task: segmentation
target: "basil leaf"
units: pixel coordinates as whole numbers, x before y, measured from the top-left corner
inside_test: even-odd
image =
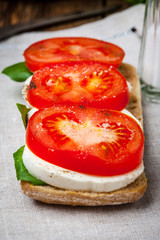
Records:
[[[22,155],[24,150],[24,146],[23,146],[17,150],[13,155],[15,163],[15,166],[17,178],[18,180],[22,180],[27,181],[33,184],[34,185],[47,185],[47,184],[40,180],[34,177],[30,174],[26,168],[23,163]]]
[[[20,111],[23,123],[26,129],[28,120],[27,117],[28,112],[32,109],[27,108],[25,105],[17,103],[18,104],[16,104],[19,111]]]
[[[5,68],[2,72],[3,74],[7,75],[11,79],[18,82],[22,82],[26,80],[26,79],[32,75],[33,75],[33,73],[29,71],[30,70],[26,67],[25,62],[20,62]]]

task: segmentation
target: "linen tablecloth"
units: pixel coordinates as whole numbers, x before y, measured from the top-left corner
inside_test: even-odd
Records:
[[[144,129],[146,139],[145,144],[144,164],[148,180],[148,187],[146,192],[142,199],[135,203],[117,206],[93,207],[77,207],[54,205],[48,205],[32,200],[22,194],[19,183],[16,179],[16,176],[12,154],[25,143],[25,131],[20,116],[16,107],[16,103],[24,103],[21,93],[23,83],[19,83],[12,81],[6,76],[1,73],[0,78],[0,182],[0,239],[5,240],[28,240],[32,239],[37,240],[47,239],[45,240],[62,239],[72,240],[78,239],[83,240],[87,239],[91,240],[104,239],[126,239],[135,240],[140,239],[156,240],[160,239],[160,137],[160,105],[143,103]],[[52,32],[32,32],[18,35],[0,43],[0,72],[5,67],[24,60],[22,54],[25,48],[35,41],[47,38],[65,36],[80,36],[96,38],[112,42],[117,44],[125,50],[126,54],[124,61],[137,67],[144,12],[144,5],[137,5],[122,12],[114,14],[99,21],[87,24],[70,29]]]

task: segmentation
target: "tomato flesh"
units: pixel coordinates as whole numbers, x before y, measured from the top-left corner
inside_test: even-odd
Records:
[[[116,69],[112,67],[108,67],[103,63],[85,61],[83,62],[71,62],[55,64],[52,68],[47,67],[43,69],[39,70],[34,73],[28,89],[27,96],[27,100],[32,106],[36,108],[49,107],[55,104],[64,104],[71,105],[73,104],[82,105],[86,107],[105,108],[117,110],[122,110],[128,104],[129,98],[129,92],[126,80]]]
[[[112,176],[124,174],[133,170],[141,164],[143,156],[144,144],[144,138],[142,130],[138,123],[134,119],[123,113],[116,111],[91,108],[82,108],[74,106],[52,106],[52,107],[39,110],[30,118],[27,128],[26,135],[26,143],[30,150],[36,155],[46,161],[63,168],[82,173],[99,176]]]
[[[24,52],[25,61],[28,68],[33,72],[39,69],[44,67],[49,66],[54,63],[70,61],[82,61],[86,60],[103,62],[111,66],[118,67],[121,63],[123,59],[125,54],[123,50],[119,47],[113,44],[99,40],[90,38],[74,37],[67,37],[63,38],[55,38],[43,40],[35,43],[29,46]]]

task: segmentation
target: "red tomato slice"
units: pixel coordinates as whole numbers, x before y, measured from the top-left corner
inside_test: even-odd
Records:
[[[54,63],[70,61],[82,61],[86,60],[99,61],[115,67],[118,67],[121,63],[123,59],[125,54],[123,50],[119,47],[113,44],[99,40],[89,38],[75,37],[66,37],[64,38],[55,38],[43,40],[35,43],[28,47],[24,52],[25,61],[28,68],[33,72],[43,67],[48,66]]]
[[[125,79],[115,68],[111,67],[107,67],[104,63],[92,62],[69,62],[56,64],[51,68],[47,67],[42,69],[35,72],[30,83],[27,94],[27,101],[33,106],[37,108],[48,107],[58,103],[69,105],[75,104],[90,107],[101,108],[105,108],[118,110],[122,110],[128,104],[129,98],[129,93],[127,84]]]
[[[144,142],[144,138],[142,130],[138,123],[132,118],[121,112],[110,110],[106,110],[91,108],[83,108],[72,106],[73,107],[61,106],[55,106],[39,110],[30,118],[27,129],[26,136],[26,143],[30,150],[36,155],[46,161],[61,167],[81,173],[102,176],[111,176],[124,174],[133,170],[141,164],[143,155]]]

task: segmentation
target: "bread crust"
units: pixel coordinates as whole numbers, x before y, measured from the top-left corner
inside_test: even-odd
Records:
[[[21,181],[21,188],[25,195],[36,200],[49,204],[58,204],[78,206],[90,206],[111,205],[115,205],[138,201],[143,195],[146,190],[147,186],[147,181],[144,171],[134,182],[127,186],[121,189],[107,193],[97,193],[93,192],[77,191],[62,189],[50,186],[49,185],[45,186],[41,186],[33,185],[30,183],[25,181]],[[130,95],[130,100],[126,110],[130,111],[143,125],[142,113],[140,88],[138,77],[136,71],[134,67],[128,64],[122,63],[119,70],[130,84],[132,87]]]

